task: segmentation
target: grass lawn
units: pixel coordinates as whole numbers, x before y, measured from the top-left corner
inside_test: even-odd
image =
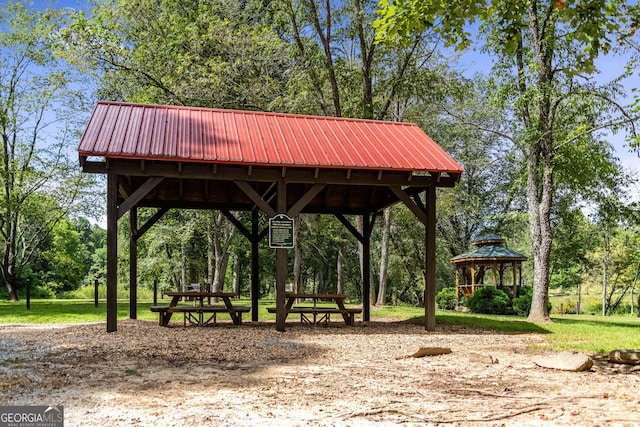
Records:
[[[552,317],[553,322],[548,324],[533,324],[515,316],[483,315],[445,311],[437,311],[437,324],[454,324],[471,326],[476,328],[511,334],[528,333],[542,334],[546,337],[549,348],[560,350],[572,350],[593,353],[607,353],[614,349],[640,349],[640,317],[620,316],[607,317],[584,315],[560,315]],[[102,299],[95,308],[93,300],[73,300],[31,300],[31,310],[26,309],[25,301],[14,303],[0,300],[0,324],[105,322],[106,316],[106,303]],[[392,318],[418,323],[424,323],[424,309],[414,307],[394,306],[372,307],[371,318]],[[150,312],[149,307],[152,302],[138,302],[137,317],[141,320],[157,321],[157,314]],[[259,319],[268,321],[275,319],[275,315],[267,312],[265,308],[276,305],[273,300],[260,300]],[[118,305],[118,319],[126,319],[130,316],[128,300],[119,300]],[[250,306],[250,300],[238,300],[238,304]],[[169,300],[165,299],[157,303],[168,304]]]

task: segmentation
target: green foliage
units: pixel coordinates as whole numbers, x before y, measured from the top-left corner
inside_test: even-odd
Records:
[[[66,33],[66,39],[74,49],[76,62],[100,75],[100,98],[105,99],[244,109],[273,110],[278,103],[290,71],[288,47],[279,37],[277,29],[262,22],[268,14],[261,2],[240,2],[229,0],[207,0],[198,2],[129,0],[123,1],[110,0],[96,4],[89,17],[80,14]]]
[[[529,286],[523,286],[518,289],[518,296],[511,301],[513,311],[519,316],[528,316],[531,307],[531,303],[533,292],[533,288]]]
[[[606,0],[595,0],[587,2],[549,2],[543,7],[536,3],[528,0],[500,0],[487,2],[472,0],[457,0],[445,2],[438,0],[411,1],[407,0],[382,0],[379,4],[379,18],[374,25],[377,31],[376,37],[379,42],[396,43],[406,40],[408,34],[425,31],[428,27],[440,34],[447,44],[462,50],[469,47],[474,40],[470,31],[476,21],[480,21],[480,33],[489,34],[490,27],[494,32],[492,47],[505,56],[513,56],[519,48],[521,33],[529,29],[528,17],[531,10],[536,11],[547,19],[540,17],[541,25],[549,27],[557,26],[576,47],[576,56],[571,65],[571,73],[595,73],[595,61],[599,55],[608,53],[615,46],[623,43],[634,36],[638,20],[638,8],[623,2],[617,2]]]
[[[439,291],[436,296],[436,302],[438,307],[443,310],[455,310],[457,302],[456,295],[456,290],[453,286],[448,288],[445,288]]]
[[[466,304],[472,313],[493,314],[506,314],[510,306],[509,296],[503,291],[491,286],[485,286],[476,290],[472,296],[467,299]]]
[[[66,9],[55,10],[51,9],[41,10],[28,6],[25,2],[4,2],[0,11],[0,136],[3,143],[0,147],[0,186],[3,190],[0,196],[0,253],[0,274],[10,298],[15,298],[18,290],[26,285],[23,280],[28,268],[35,273],[43,270],[41,251],[46,251],[53,228],[58,221],[84,204],[77,204],[80,196],[87,193],[83,187],[87,182],[67,156],[69,145],[77,143],[75,131],[80,116],[77,111],[84,111],[82,92],[85,88],[72,68],[57,55],[61,49],[60,29],[69,22]]]
[[[546,250],[552,243],[553,192],[564,189],[575,197],[577,188],[587,194],[602,185],[608,190],[621,181],[618,166],[606,146],[593,135],[594,129],[631,124],[631,111],[622,111],[615,99],[621,90],[615,83],[599,88],[590,83],[585,84],[581,79],[597,72],[595,65],[600,56],[614,51],[613,47],[634,48],[639,12],[637,5],[606,0],[583,2],[540,2],[527,0],[479,2],[474,0],[457,0],[446,2],[436,0],[414,1],[405,0],[393,1],[383,0],[380,4],[380,19],[375,23],[378,41],[390,44],[404,44],[408,35],[431,29],[439,34],[447,44],[463,49],[471,45],[472,39],[469,30],[479,20],[478,35],[485,40],[480,48],[494,55],[498,60],[495,69],[499,85],[494,93],[510,118],[509,125],[491,129],[496,134],[508,137],[522,152],[527,165],[527,202],[532,240],[532,249],[543,274],[534,275],[534,297],[530,316],[532,320],[548,318],[543,303],[549,287],[550,255]],[[586,157],[594,159],[586,168],[580,166]],[[484,122],[475,121],[477,128],[487,129]],[[632,63],[620,74],[626,74],[636,64]],[[565,161],[575,162],[575,167],[570,167]],[[461,121],[469,121],[464,115]]]
[[[50,248],[41,255],[48,264],[48,270],[45,276],[44,281],[47,287],[57,294],[79,287],[89,271],[90,266],[87,262],[89,256],[86,248],[82,243],[78,231],[67,220],[62,220],[53,228]]]

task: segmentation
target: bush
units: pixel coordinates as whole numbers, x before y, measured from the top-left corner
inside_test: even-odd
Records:
[[[466,304],[470,311],[474,313],[491,314],[506,314],[510,305],[509,297],[506,293],[492,286],[484,286],[474,292],[472,296],[468,298]]]
[[[512,308],[516,315],[521,316],[528,316],[531,308],[533,289],[531,286],[523,286],[518,288],[518,297],[512,300]]]
[[[436,302],[439,308],[443,310],[455,310],[457,301],[456,300],[456,289],[451,287],[440,290],[436,296]]]

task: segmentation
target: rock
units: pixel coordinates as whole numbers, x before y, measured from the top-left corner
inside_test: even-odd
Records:
[[[431,356],[447,354],[451,353],[451,348],[433,347],[428,347],[426,348],[421,348],[416,352],[408,357],[419,358],[427,356]]]
[[[534,358],[534,363],[539,366],[552,369],[572,371],[576,371],[576,372],[589,370],[593,365],[592,359],[584,354],[571,352],[563,352],[555,354],[542,356]]]
[[[498,364],[499,362],[498,358],[490,354],[477,352],[470,352],[469,355],[469,361],[471,362],[487,364],[487,365],[494,364]]]
[[[617,363],[633,365],[640,365],[640,350],[634,350],[627,349],[623,350],[614,350],[609,353],[609,361],[613,363]]]

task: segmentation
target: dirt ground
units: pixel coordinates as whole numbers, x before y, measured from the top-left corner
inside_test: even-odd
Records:
[[[540,368],[531,361],[546,338],[536,334],[507,335],[461,326],[438,325],[435,333],[426,332],[422,326],[390,321],[345,326],[337,321],[328,326],[301,325],[291,318],[284,333],[276,331],[273,323],[246,323],[238,327],[223,322],[214,327],[183,327],[180,321],[165,329],[154,322],[120,320],[117,333],[107,333],[105,324],[59,325],[0,325],[0,405],[64,405],[65,426],[476,426],[640,426],[640,368],[609,363],[602,357],[594,357],[595,365],[590,371],[577,373]],[[408,357],[422,347],[449,347],[451,354],[419,358]]]

